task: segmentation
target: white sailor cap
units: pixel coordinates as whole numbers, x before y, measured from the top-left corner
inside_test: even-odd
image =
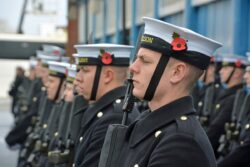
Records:
[[[70,61],[70,57],[66,56],[62,56],[61,58],[61,62],[69,63]]]
[[[73,83],[74,79],[75,80],[77,73],[77,66],[74,64],[69,64],[71,65],[67,67],[67,80],[66,78],[67,82]]]
[[[64,49],[54,45],[43,45],[42,47],[44,52],[50,55],[60,56],[64,56],[65,52],[65,50]]]
[[[74,45],[77,50],[77,54],[74,55],[76,62],[77,65],[103,65],[122,66],[128,66],[129,64],[129,59],[131,55],[131,53],[134,47],[132,46],[125,45],[109,44],[90,44],[86,45]]]
[[[231,66],[239,68],[241,68],[245,69],[245,68],[247,64],[247,58],[244,56],[242,56],[234,54],[224,54],[222,57],[222,66]]]
[[[67,67],[71,65],[70,64],[62,62],[49,61],[48,63],[49,65],[49,75],[54,76],[60,77],[61,78],[65,78],[67,73]]]
[[[35,68],[38,62],[37,61],[36,57],[32,56],[31,56],[29,60],[30,68]]]
[[[60,60],[60,56],[50,55],[43,51],[39,50],[37,50],[36,53],[37,58],[43,60],[58,61]]]
[[[59,57],[61,56],[49,55],[43,51],[39,50],[36,51],[37,58],[41,60],[43,68],[44,67],[48,67],[48,62],[51,61],[60,61],[61,58]]]
[[[188,29],[171,24],[167,23],[163,21],[151,18],[144,17],[145,26],[144,33],[141,38],[141,47],[147,48],[161,53],[166,56],[170,56],[193,65],[203,70],[206,69],[210,62],[210,58],[213,54],[217,48],[221,47],[223,45]]]

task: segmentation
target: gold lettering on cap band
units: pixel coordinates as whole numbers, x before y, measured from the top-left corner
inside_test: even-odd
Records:
[[[153,43],[154,38],[152,37],[142,36],[141,38],[141,42],[152,43]]]
[[[71,77],[67,77],[67,80],[68,82],[72,82],[76,79],[72,77]]]
[[[88,63],[88,58],[86,57],[80,57],[78,60],[79,63]]]
[[[226,61],[222,62],[223,67],[224,66],[229,65],[229,62],[224,62]]]
[[[58,73],[54,71],[51,71],[50,69],[49,74],[52,75],[57,75]]]

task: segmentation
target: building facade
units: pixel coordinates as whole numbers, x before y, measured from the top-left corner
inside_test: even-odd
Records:
[[[195,31],[220,42],[224,45],[218,52],[227,53],[231,53],[243,55],[250,50],[250,0],[78,0],[79,15],[78,19],[79,33],[79,43],[85,43],[89,42],[94,43],[106,42],[111,43],[117,43],[121,44],[125,43],[134,45],[136,42],[139,30],[142,24],[142,17],[145,16],[157,18],[177,25],[189,28]]]

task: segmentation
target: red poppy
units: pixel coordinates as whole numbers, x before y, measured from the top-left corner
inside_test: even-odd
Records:
[[[112,60],[112,55],[109,53],[106,52],[102,54],[102,56],[101,60],[103,64],[108,65],[112,63],[113,59]]]
[[[213,55],[210,59],[210,62],[213,63],[215,62],[215,57]]]
[[[60,55],[60,51],[58,50],[54,50],[53,53],[53,55]]]
[[[235,62],[235,66],[239,68],[239,66],[240,68],[242,64],[241,60],[238,60]]]
[[[174,38],[174,39],[171,44],[172,46],[172,50],[177,51],[182,51],[187,49],[186,40],[182,38]]]

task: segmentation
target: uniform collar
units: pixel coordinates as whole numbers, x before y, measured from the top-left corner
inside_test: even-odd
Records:
[[[84,112],[84,110],[85,112],[88,107],[87,103],[85,106],[78,108],[76,110],[74,114],[74,116],[78,115],[79,114]]]
[[[121,98],[125,96],[126,89],[127,88],[123,86],[114,89],[107,93],[103,96],[97,101],[94,104],[90,105],[89,106],[87,110],[85,112],[83,116],[82,125],[82,127],[86,126],[94,117],[96,117],[99,112],[105,112],[101,110],[111,104],[115,100]]]
[[[74,108],[73,107],[74,115],[78,115],[78,114],[83,112],[87,109],[88,105],[88,101],[84,99],[81,95],[79,95],[75,97],[74,100],[73,104],[72,104]]]
[[[157,130],[158,130],[164,126],[172,122],[183,115],[191,114],[195,112],[193,105],[192,99],[190,96],[186,96],[181,98],[161,107],[153,112],[147,113],[142,114],[141,116],[133,126],[134,126],[130,137],[129,143],[130,147],[134,147],[135,146],[139,143],[145,138]]]
[[[226,97],[236,93],[238,89],[239,90],[241,88],[243,88],[243,84],[239,84],[237,85],[236,85],[230,88],[226,89],[224,89],[222,90],[220,96],[219,94],[219,99],[224,99]]]

